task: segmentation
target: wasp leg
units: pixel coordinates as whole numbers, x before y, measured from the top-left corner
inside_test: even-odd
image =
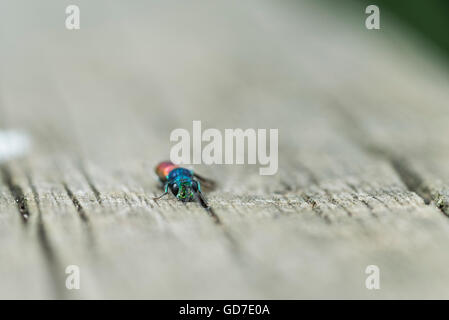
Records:
[[[203,208],[207,209],[210,208],[200,189],[199,185],[198,187],[198,192],[196,192],[196,196],[197,200]]]
[[[219,218],[212,208],[212,207],[209,206],[201,192],[195,192],[196,197],[195,197],[197,202],[203,207],[214,220],[216,224],[221,224],[221,222]]]
[[[166,183],[165,186],[165,190],[163,194],[157,197],[154,197],[153,200],[155,201],[163,197],[168,194],[168,183]]]
[[[201,185],[199,181],[196,181],[197,185],[197,189],[200,194],[202,193],[201,190]]]
[[[200,175],[199,175],[196,173],[194,173],[193,176],[203,183],[204,186],[209,189],[214,189],[216,185],[215,181],[214,181],[210,179],[205,178]]]

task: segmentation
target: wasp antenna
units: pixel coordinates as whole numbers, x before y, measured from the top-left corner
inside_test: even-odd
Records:
[[[156,201],[164,196],[168,194],[168,191],[165,192],[161,195],[157,197],[154,197],[153,200]]]

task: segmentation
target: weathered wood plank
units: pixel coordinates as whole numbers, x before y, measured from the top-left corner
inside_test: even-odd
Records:
[[[2,165],[1,169],[0,198],[0,235],[1,239],[0,254],[2,261],[0,265],[0,280],[1,284],[0,297],[4,299],[26,299],[49,298],[57,298],[53,286],[53,276],[51,267],[52,261],[46,246],[46,233],[38,218],[29,216],[29,209],[25,199],[20,193],[23,192],[9,168]]]
[[[0,297],[113,298],[446,298],[449,222],[437,206],[445,210],[444,190],[448,184],[446,128],[447,108],[447,78],[417,55],[405,57],[381,36],[370,38],[306,3],[282,6],[268,0],[246,5],[230,1],[214,3],[195,2],[155,4],[137,1],[129,4],[81,1],[82,13],[97,19],[86,19],[80,32],[68,32],[61,26],[59,9],[44,1],[24,13],[19,5],[3,4],[5,11],[22,13],[16,22],[10,12],[0,19],[16,32],[2,35],[2,43],[10,44],[2,51],[1,98],[2,127],[24,129],[33,139],[33,148],[24,159],[4,163],[0,188],[0,252],[9,262],[0,264]],[[259,175],[257,166],[195,166],[198,171],[219,181],[218,189],[206,195],[222,223],[218,224],[195,204],[183,204],[171,198],[153,202],[152,197],[160,193],[153,172],[153,165],[169,156],[169,133],[175,128],[190,128],[193,120],[202,120],[205,128],[280,128],[279,174],[267,178]],[[364,287],[366,265],[379,265],[382,274],[381,291],[369,291]],[[65,290],[65,266],[73,264],[81,267],[82,281],[80,291]],[[19,212],[21,200],[29,214],[25,227]],[[50,18],[40,25],[32,40],[29,36],[43,16]],[[439,76],[438,86],[425,81]],[[35,273],[25,273],[32,265]]]

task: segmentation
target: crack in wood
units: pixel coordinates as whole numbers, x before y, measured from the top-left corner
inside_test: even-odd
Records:
[[[86,181],[89,187],[93,193],[97,201],[100,205],[102,205],[102,201],[101,194],[97,188],[94,184],[87,172],[85,168],[81,163],[79,166],[80,173],[82,174]]]
[[[422,176],[412,167],[407,159],[399,156],[385,146],[375,142],[364,129],[359,124],[356,117],[335,99],[332,98],[334,109],[332,109],[344,127],[343,133],[358,146],[370,154],[379,158],[383,159],[388,162],[393,170],[408,190],[414,193],[423,200],[426,205],[430,205],[433,201],[435,205],[445,216],[449,216],[448,207],[449,209],[449,201],[437,191],[432,192],[431,187],[427,184]],[[345,125],[349,120],[353,125],[349,127]]]
[[[63,186],[67,194],[71,200],[81,219],[84,223],[89,223],[89,218],[81,204],[77,198],[73,193],[65,182],[62,182]]]
[[[0,168],[3,178],[4,183],[8,188],[16,204],[21,217],[23,222],[27,222],[30,216],[30,212],[28,206],[26,198],[22,189],[20,186],[14,183],[10,169],[6,165],[2,165]]]
[[[331,224],[332,223],[330,217],[324,214],[324,213],[318,206],[317,202],[310,196],[304,193],[300,196],[310,205],[311,205],[312,210],[317,213],[318,216],[324,219],[324,220],[327,224]]]
[[[49,276],[52,280],[52,284],[55,295],[58,298],[62,298],[66,297],[66,291],[61,284],[65,282],[64,281],[61,270],[63,270],[60,260],[57,256],[52,246],[47,233],[43,218],[43,214],[41,208],[40,202],[39,195],[35,186],[32,182],[31,177],[27,175],[28,182],[30,186],[37,209],[38,214],[37,227],[37,233],[40,246],[46,264],[49,271]]]
[[[448,216],[449,216],[449,198],[445,195],[441,194],[440,192],[436,192],[434,196],[435,202],[437,207],[444,213]]]
[[[90,222],[89,217],[81,203],[70,188],[68,187],[67,183],[63,182],[62,184],[68,196],[71,200],[82,222],[83,222],[84,230],[86,233],[87,241],[87,245],[90,253],[96,253],[97,244],[94,233],[92,229],[92,225]]]
[[[44,260],[47,266],[49,277],[51,280],[52,285],[56,298],[62,298],[66,296],[66,291],[63,287],[64,280],[62,274],[63,268],[60,262],[58,257],[57,257],[49,239],[41,214],[40,213],[37,225],[37,233],[41,251],[44,257]]]
[[[401,159],[394,156],[390,156],[386,156],[390,162],[393,168],[409,191],[411,191],[415,193],[422,198],[425,204],[429,205],[433,199],[430,191],[429,187],[425,185],[424,181],[420,175],[412,169],[408,163],[405,159]]]

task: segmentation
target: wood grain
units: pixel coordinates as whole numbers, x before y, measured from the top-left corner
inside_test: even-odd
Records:
[[[1,33],[0,128],[24,130],[32,139],[32,148],[26,156],[0,164],[0,298],[206,298],[449,298],[447,289],[449,254],[445,247],[449,240],[449,191],[448,139],[449,98],[447,70],[437,68],[445,64],[430,52],[416,49],[416,42],[392,23],[377,33],[365,31],[356,6],[334,16],[328,8],[307,2],[281,4],[274,1],[163,2],[134,1],[125,5],[117,1],[78,1],[83,18],[80,31],[67,31],[62,21],[65,3],[18,1],[0,4],[0,21],[12,31]],[[169,133],[177,127],[191,130],[192,120],[201,120],[204,128],[279,128],[279,172],[274,176],[259,176],[257,165],[194,166],[195,170],[217,181],[219,186],[206,196],[220,220],[219,224],[195,203],[183,204],[172,197],[154,203],[153,197],[161,192],[152,169],[158,162],[168,158],[170,148]],[[381,271],[381,290],[365,289],[365,267],[378,264]],[[76,264],[81,270],[81,290],[66,290],[65,267]]]

